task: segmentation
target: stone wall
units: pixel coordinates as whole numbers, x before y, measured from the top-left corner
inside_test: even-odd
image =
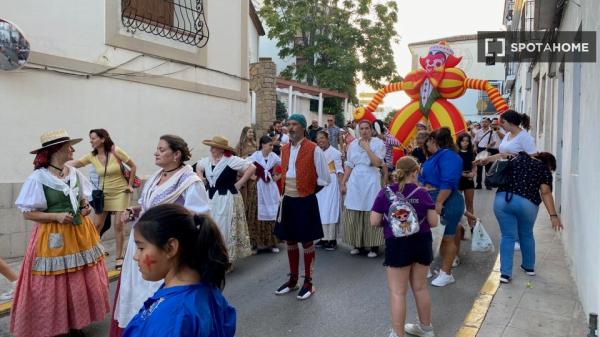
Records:
[[[257,137],[258,138],[267,132],[272,123],[275,119],[276,113],[276,64],[269,58],[260,58],[258,62],[250,65],[250,90],[256,92],[256,124],[255,126]]]

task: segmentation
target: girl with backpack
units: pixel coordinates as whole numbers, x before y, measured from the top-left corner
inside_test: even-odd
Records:
[[[382,226],[385,238],[385,257],[384,264],[386,268],[390,298],[393,328],[390,337],[403,336],[405,331],[411,334],[430,337],[434,336],[433,328],[431,322],[431,304],[427,282],[427,275],[429,266],[433,259],[431,227],[437,226],[439,217],[435,210],[435,204],[427,190],[418,186],[417,182],[420,166],[414,157],[407,156],[398,160],[394,174],[397,182],[382,189],[378,194],[373,205],[370,217],[371,225],[376,226]],[[415,299],[419,321],[414,324],[405,324],[406,308],[406,297],[409,281]]]

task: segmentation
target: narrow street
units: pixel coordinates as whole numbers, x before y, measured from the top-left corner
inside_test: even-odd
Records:
[[[381,256],[375,259],[351,256],[347,247],[340,247],[337,251],[331,252],[319,250],[317,254],[315,273],[316,295],[302,303],[295,298],[295,293],[279,297],[272,293],[285,281],[287,272],[287,257],[284,249],[280,254],[263,253],[245,259],[235,265],[235,270],[229,275],[224,293],[229,302],[237,309],[237,337],[269,337],[292,336],[305,337],[336,336],[353,337],[388,336],[390,327],[387,284]],[[461,265],[454,271],[457,282],[444,288],[429,287],[432,300],[433,322],[437,336],[449,337],[454,335],[460,327],[474,300],[493,266],[497,253],[470,253],[470,241],[463,241],[461,253]],[[490,207],[494,196],[494,191],[477,190],[475,208],[497,247],[498,237],[498,227]],[[108,315],[106,320],[84,329],[87,337],[106,337],[109,322]],[[417,316],[413,299],[409,293],[407,319],[412,320]],[[8,316],[0,319],[0,336],[8,336]],[[116,281],[111,286],[111,299],[113,298]],[[439,269],[439,260],[435,260],[433,266]]]

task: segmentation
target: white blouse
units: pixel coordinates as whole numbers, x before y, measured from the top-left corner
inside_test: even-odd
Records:
[[[503,139],[499,147],[499,153],[509,153],[516,154],[523,151],[529,154],[534,154],[538,152],[533,138],[527,131],[523,130],[511,139],[511,132],[507,133]]]
[[[75,213],[79,211],[79,200],[85,198],[90,200],[93,187],[89,180],[78,170],[68,165],[69,170],[69,174],[65,177],[61,179],[53,175],[45,168],[41,168],[36,170],[26,179],[16,200],[15,204],[21,212],[42,211],[48,208],[44,192],[43,185],[56,190],[61,191],[70,198],[71,203]]]

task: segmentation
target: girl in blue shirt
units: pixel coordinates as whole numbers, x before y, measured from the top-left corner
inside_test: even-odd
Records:
[[[450,129],[443,127],[431,133],[425,144],[429,156],[427,160],[422,166],[422,171],[419,180],[428,190],[435,203],[435,211],[441,215],[441,221],[446,226],[439,253],[442,257],[442,265],[439,275],[432,281],[432,285],[442,287],[455,282],[451,270],[453,261],[458,251],[454,239],[457,228],[465,209],[464,199],[458,188],[463,169],[462,159],[458,154]]]
[[[236,317],[235,309],[229,305],[221,293],[225,280],[225,272],[230,266],[225,244],[217,226],[209,216],[201,214],[192,214],[185,207],[175,204],[164,204],[148,209],[134,227],[134,238],[137,249],[134,257],[145,280],[154,281],[164,280],[164,283],[155,294],[146,301],[143,306],[124,331],[123,337],[143,336],[148,337],[178,336],[195,337],[229,337],[235,335]]]

